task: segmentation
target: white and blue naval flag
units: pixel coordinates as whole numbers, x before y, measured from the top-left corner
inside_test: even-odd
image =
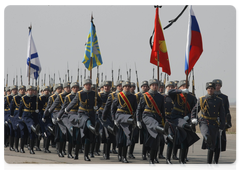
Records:
[[[30,29],[29,33],[28,42],[27,60],[27,64],[26,68],[27,78],[29,75],[29,60],[30,62],[30,78],[33,78],[37,80],[38,77],[41,71],[41,66],[39,58],[35,45],[34,41],[32,37],[32,33]]]

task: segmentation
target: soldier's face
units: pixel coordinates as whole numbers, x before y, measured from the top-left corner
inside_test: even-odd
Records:
[[[154,91],[158,90],[158,84],[155,83],[150,85],[150,89]]]
[[[4,96],[5,96],[7,92],[5,90],[4,92]]]
[[[88,83],[84,85],[84,88],[89,91],[91,90],[91,85],[92,84]]]
[[[17,89],[13,89],[12,92],[13,94],[17,94]]]
[[[170,89],[175,89],[173,88],[175,87],[170,85],[166,87],[166,88],[167,93]]]
[[[60,87],[56,89],[57,94],[58,93],[61,93],[62,92],[62,88]]]
[[[164,91],[164,87],[162,86],[161,87],[160,85],[159,90],[161,93]]]
[[[215,90],[213,87],[209,87],[207,88],[207,92],[209,95],[213,95]]]
[[[70,93],[70,91],[71,91],[69,86],[68,86],[64,88],[64,91],[68,93]]]
[[[44,95],[48,95],[49,94],[49,90],[45,90],[44,93]]]
[[[25,89],[20,89],[19,92],[22,96],[23,95],[25,94]]]
[[[77,93],[79,91],[79,87],[78,86],[74,86],[73,88],[72,86],[72,91],[73,93]]]
[[[123,89],[124,91],[129,92],[130,90],[130,86],[124,86]]]
[[[132,92],[137,88],[134,86],[132,86],[130,89],[131,93]]]
[[[104,87],[103,87],[99,90],[102,91],[104,90]]]
[[[34,94],[34,90],[32,89],[30,89],[27,91],[30,96]]]
[[[11,93],[11,91],[7,91],[7,95],[10,95]]]
[[[145,92],[149,91],[148,90],[148,86],[146,85],[144,85],[140,88]]]
[[[110,86],[106,85],[108,86],[104,86],[104,91],[109,92],[110,90]]]
[[[221,85],[220,84],[216,84],[215,87],[216,87],[216,91],[220,91],[221,87]]]
[[[117,90],[120,91],[124,90],[123,89],[122,85],[118,85],[120,86],[117,86]]]
[[[186,89],[186,84],[185,84],[180,87],[179,88],[179,89],[183,90],[181,89]]]

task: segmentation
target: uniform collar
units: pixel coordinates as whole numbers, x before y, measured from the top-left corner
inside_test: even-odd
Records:
[[[159,92],[157,91],[158,90],[154,91],[150,89],[148,92],[151,94],[157,94]]]
[[[207,94],[204,96],[207,98],[214,98],[215,94],[211,95]]]
[[[77,94],[72,91],[71,93],[72,95],[76,95]]]
[[[122,92],[126,95],[127,95],[131,94],[129,90],[129,92],[127,92],[123,90]]]
[[[216,91],[213,93],[217,95],[222,94],[220,90],[218,91]]]
[[[89,93],[87,92],[91,92],[91,90],[87,90],[84,88],[83,87],[83,91]]]
[[[18,92],[18,96],[22,97],[23,95],[19,93]]]
[[[111,91],[107,92],[104,90],[103,91],[104,94],[109,94],[110,92]]]
[[[28,97],[31,97],[36,96],[34,94],[32,95],[27,94]]]

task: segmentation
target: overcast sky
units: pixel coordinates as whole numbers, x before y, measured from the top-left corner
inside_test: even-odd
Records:
[[[139,82],[152,78],[153,70],[153,66],[155,69],[155,79],[157,76],[157,68],[150,63],[150,58],[151,50],[149,44],[149,39],[152,34],[154,26],[155,10],[152,4],[147,6],[9,6],[5,8],[4,15],[4,75],[5,81],[8,72],[8,84],[12,85],[13,79],[16,75],[20,76],[20,67],[22,70],[24,84],[27,84],[26,69],[28,27],[31,22],[33,27],[32,33],[41,63],[42,69],[40,76],[41,81],[45,72],[47,75],[47,83],[49,73],[52,78],[55,71],[56,84],[58,81],[58,70],[63,80],[65,77],[68,62],[71,76],[76,82],[78,63],[79,61],[80,71],[84,73],[84,65],[81,63],[85,52],[85,45],[90,27],[90,19],[91,13],[93,13],[103,64],[99,67],[100,71],[107,75],[107,79],[111,81],[111,75],[112,63],[114,70],[114,83],[117,79],[117,71],[119,67],[124,80],[126,79],[126,66],[132,69],[131,79],[135,82],[136,80],[134,63],[136,63],[138,74]],[[231,103],[236,102],[236,9],[232,6],[198,6],[194,5],[193,9],[199,25],[202,36],[203,44],[203,53],[194,68],[196,95],[199,97],[206,94],[205,83],[217,78],[223,81],[222,92],[228,95]],[[170,80],[180,80],[185,79],[184,66],[184,62],[187,34],[187,26],[188,22],[189,8],[186,10],[176,23],[164,31],[164,34],[167,47],[171,70]],[[183,5],[177,6],[164,6],[160,10],[159,15],[163,27],[167,25],[168,21],[176,17],[184,7]],[[93,80],[95,83],[96,73],[96,67],[93,70]]]

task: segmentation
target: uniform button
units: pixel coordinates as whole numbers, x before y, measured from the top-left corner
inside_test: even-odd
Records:
[[[214,123],[213,125],[215,125]]]
[[[215,105],[214,106],[215,108]]]
[[[215,115],[215,112],[214,113]]]

